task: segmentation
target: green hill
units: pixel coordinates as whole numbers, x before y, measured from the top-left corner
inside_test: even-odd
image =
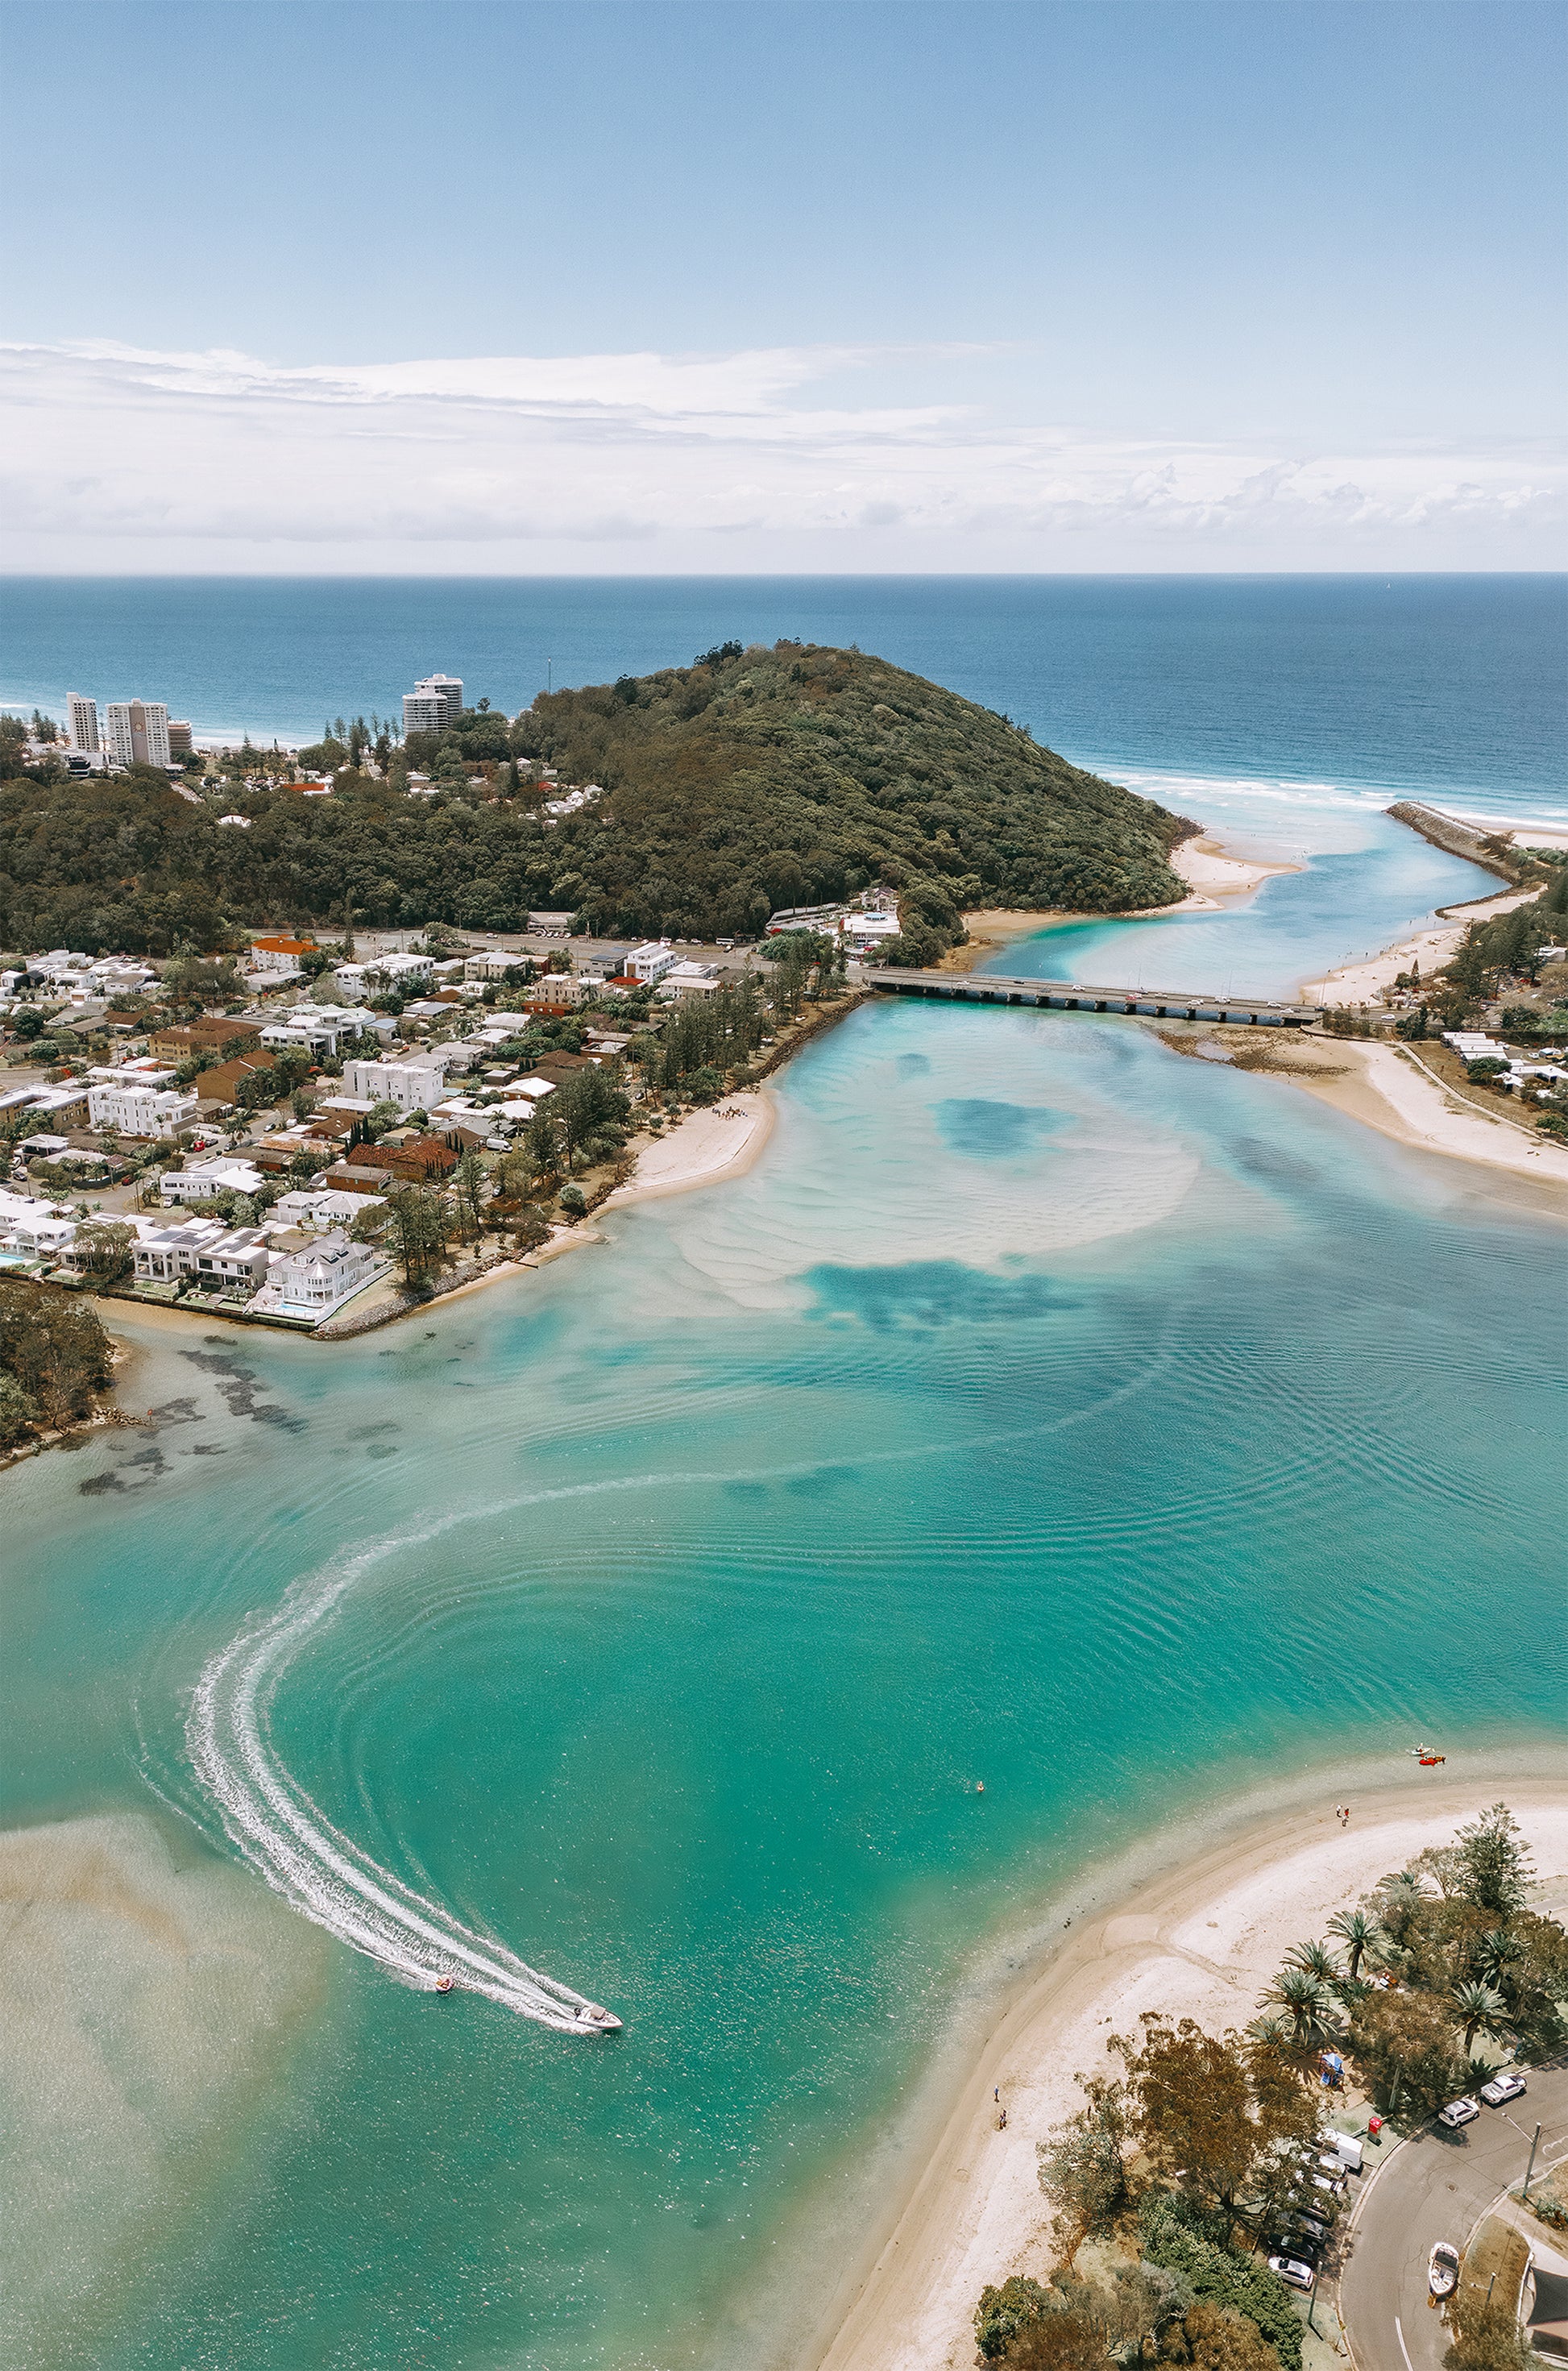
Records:
[[[1105,913],[1172,902],[1184,889],[1166,859],[1193,825],[1068,764],[1003,717],[861,653],[781,643],[770,650],[730,645],[689,667],[541,698],[511,726],[495,711],[466,713],[455,734],[409,753],[432,768],[434,795],[412,797],[396,783],[344,769],[334,798],[305,801],[291,788],[225,789],[195,804],[144,776],[84,783],[26,769],[0,745],[0,945],[166,952],[181,943],[212,948],[234,924],[339,924],[347,900],[365,925],[518,929],[530,908],[571,908],[594,931],[613,936],[753,936],[778,907],[820,903],[883,881],[902,893],[907,955],[926,961],[958,936],[965,906],[1062,907]],[[545,790],[517,782],[508,753],[549,761],[564,783],[602,785],[601,794],[571,815],[549,816]],[[248,829],[218,824],[228,811],[244,814]]]
[[[1167,857],[1192,824],[1072,766],[1005,718],[883,661],[851,651],[783,643],[743,652],[734,644],[691,667],[539,699],[519,723],[530,752],[550,759],[566,781],[600,782],[608,795],[560,835],[571,856],[554,901],[584,911],[596,930],[698,935],[756,931],[771,910],[842,896],[881,879],[898,888],[937,943],[949,943],[964,906],[1063,907],[1106,913],[1173,902],[1185,893]]]

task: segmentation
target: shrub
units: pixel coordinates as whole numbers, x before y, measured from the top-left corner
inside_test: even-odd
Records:
[[[973,2319],[979,2355],[986,2361],[1000,2360],[1020,2331],[1039,2320],[1049,2308],[1048,2294],[1039,2282],[1028,2276],[1012,2275],[999,2286],[988,2284],[983,2291]]]
[[[1242,2314],[1275,2349],[1285,2371],[1302,2371],[1302,2329],[1286,2285],[1266,2268],[1239,2259],[1227,2248],[1190,2229],[1179,2203],[1165,2193],[1147,2198],[1139,2213],[1148,2261],[1183,2274],[1198,2299]]]

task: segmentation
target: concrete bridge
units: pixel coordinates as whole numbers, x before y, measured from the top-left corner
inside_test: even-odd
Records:
[[[1321,1015],[1317,1006],[1248,997],[1220,997],[1184,991],[1100,988],[1076,983],[989,974],[946,974],[918,969],[866,969],[861,976],[863,985],[880,994],[931,998],[956,1002],[998,1004],[1272,1026],[1300,1027],[1316,1023]]]

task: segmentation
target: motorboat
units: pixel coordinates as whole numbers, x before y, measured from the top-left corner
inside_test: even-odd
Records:
[[[575,2010],[576,2020],[586,2030],[605,2032],[622,2030],[622,2020],[602,2006],[591,2003],[585,2003]]]
[[[1440,2240],[1435,2244],[1431,2251],[1428,2269],[1429,2290],[1435,2300],[1443,2301],[1452,2296],[1458,2284],[1460,2262],[1458,2252],[1451,2243]]]
[[[435,1978],[433,1988],[436,1993],[444,1995],[453,1991],[455,1987],[455,1978],[449,1973],[442,1973]]]

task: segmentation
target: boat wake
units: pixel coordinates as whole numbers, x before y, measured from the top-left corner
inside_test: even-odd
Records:
[[[282,1677],[357,1577],[357,1565],[294,1586],[274,1613],[247,1629],[206,1664],[198,1682],[186,1730],[194,1772],[217,1807],[229,1837],[249,1864],[296,1910],[414,1988],[434,1992],[474,1991],[558,2031],[581,2035],[613,2030],[621,2021],[566,1985],[527,1965],[498,1940],[474,1931],[385,1869],[338,1831],[282,1765],[269,1741],[271,1709]]]

